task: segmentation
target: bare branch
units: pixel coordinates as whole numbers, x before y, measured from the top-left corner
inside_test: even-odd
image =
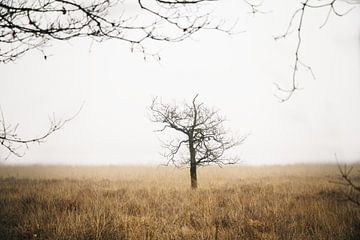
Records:
[[[299,88],[298,83],[298,73],[300,65],[310,72],[311,76],[315,79],[315,76],[311,67],[304,63],[301,59],[300,55],[302,43],[302,33],[305,16],[305,12],[309,9],[324,9],[328,8],[328,12],[323,22],[320,27],[321,28],[325,26],[332,12],[339,17],[345,16],[347,14],[355,8],[355,6],[351,6],[349,9],[344,12],[340,12],[337,7],[338,0],[332,0],[318,1],[306,0],[302,2],[299,8],[295,10],[290,19],[287,27],[285,33],[274,38],[276,40],[283,39],[287,37],[291,33],[291,29],[295,26],[297,34],[296,46],[294,52],[294,62],[292,66],[293,70],[292,71],[291,82],[290,87],[286,88],[282,87],[278,84],[274,84],[279,92],[279,94],[274,95],[282,102],[288,101]],[[342,1],[350,5],[358,5],[360,2],[352,2]]]
[[[21,157],[25,154],[23,150],[24,148],[28,149],[30,144],[38,143],[39,144],[43,143],[49,136],[61,129],[69,122],[75,118],[80,112],[84,104],[83,104],[75,114],[69,118],[65,119],[66,120],[56,119],[54,115],[50,120],[49,126],[47,131],[41,135],[33,138],[25,138],[18,136],[17,131],[19,125],[17,124],[14,126],[6,123],[3,112],[0,107],[1,118],[0,121],[0,150],[3,150],[5,153],[5,157],[0,155],[0,159],[8,159],[12,155],[17,157]]]
[[[154,41],[177,42],[185,39],[202,29],[211,29],[231,34],[234,26],[225,27],[225,22],[213,16],[211,10],[206,10],[205,5],[218,1],[214,0],[137,0],[138,10],[129,17],[126,11],[128,4],[115,0],[94,0],[88,1],[66,0],[2,0],[0,4],[0,62],[5,63],[16,60],[30,50],[37,49],[47,58],[44,49],[51,40],[69,40],[74,38],[87,37],[99,42],[110,39],[116,39],[128,43],[132,51],[137,50],[146,56],[151,54],[145,48],[145,41]],[[245,4],[254,10],[262,3],[255,4],[245,0]],[[112,13],[118,9],[122,9],[123,14],[116,16]]]
[[[342,167],[337,158],[336,153],[335,156],[337,162],[338,170],[340,174],[341,182],[336,182],[346,187],[347,188],[347,192],[345,195],[345,200],[346,200],[360,207],[360,185],[359,183],[355,183],[355,181],[351,175],[354,168],[353,169],[353,166],[348,167],[345,163]]]

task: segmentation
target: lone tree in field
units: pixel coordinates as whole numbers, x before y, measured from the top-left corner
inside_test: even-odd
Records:
[[[208,108],[202,103],[197,102],[197,94],[193,99],[191,104],[184,103],[181,107],[175,104],[167,104],[163,103],[156,98],[152,102],[150,109],[150,119],[151,121],[162,125],[161,129],[155,131],[163,132],[169,130],[175,131],[176,135],[171,141],[164,142],[163,146],[167,152],[164,155],[168,158],[167,165],[171,163],[175,165],[186,165],[190,166],[191,187],[197,189],[197,168],[204,165],[216,164],[220,166],[224,165],[237,163],[238,157],[227,157],[224,155],[227,150],[236,146],[243,142],[245,138],[239,139],[228,137],[223,126],[225,119],[218,114],[218,111]],[[177,157],[183,148],[188,149],[188,157]]]

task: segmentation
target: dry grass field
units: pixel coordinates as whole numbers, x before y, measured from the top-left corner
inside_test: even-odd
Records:
[[[345,189],[340,185],[331,182],[339,179],[336,165],[297,165],[290,166],[252,167],[244,166],[220,168],[200,168],[199,173],[199,189],[195,191],[190,189],[190,181],[187,169],[176,169],[169,167],[62,167],[48,166],[14,167],[4,166],[0,168],[0,239],[110,239],[300,239],[360,239],[360,209],[348,202],[341,201]]]

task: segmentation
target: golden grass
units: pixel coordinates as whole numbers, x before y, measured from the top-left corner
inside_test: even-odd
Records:
[[[360,210],[350,203],[341,201],[344,189],[340,185],[330,182],[338,179],[337,166],[325,165],[297,165],[294,166],[203,168],[199,170],[199,189],[195,191],[189,189],[190,182],[187,169],[177,169],[166,167],[54,167],[47,166],[19,167],[0,167],[0,239],[166,239],[354,239],[360,239]]]

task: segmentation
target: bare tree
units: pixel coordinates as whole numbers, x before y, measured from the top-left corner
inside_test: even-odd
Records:
[[[213,164],[221,166],[224,165],[237,163],[239,158],[225,156],[225,152],[243,142],[245,138],[239,139],[227,136],[225,128],[223,126],[225,119],[218,114],[218,111],[208,108],[202,103],[197,102],[197,94],[193,99],[191,104],[184,103],[181,107],[175,104],[167,104],[162,102],[156,98],[154,98],[150,107],[150,120],[155,123],[159,123],[163,127],[155,131],[163,132],[167,130],[172,130],[177,133],[177,137],[163,143],[166,153],[164,154],[167,159],[167,165],[171,163],[176,166],[181,165],[185,165],[190,166],[191,187],[194,189],[197,188],[197,167]],[[178,157],[182,149],[187,149],[188,153],[186,158]]]

